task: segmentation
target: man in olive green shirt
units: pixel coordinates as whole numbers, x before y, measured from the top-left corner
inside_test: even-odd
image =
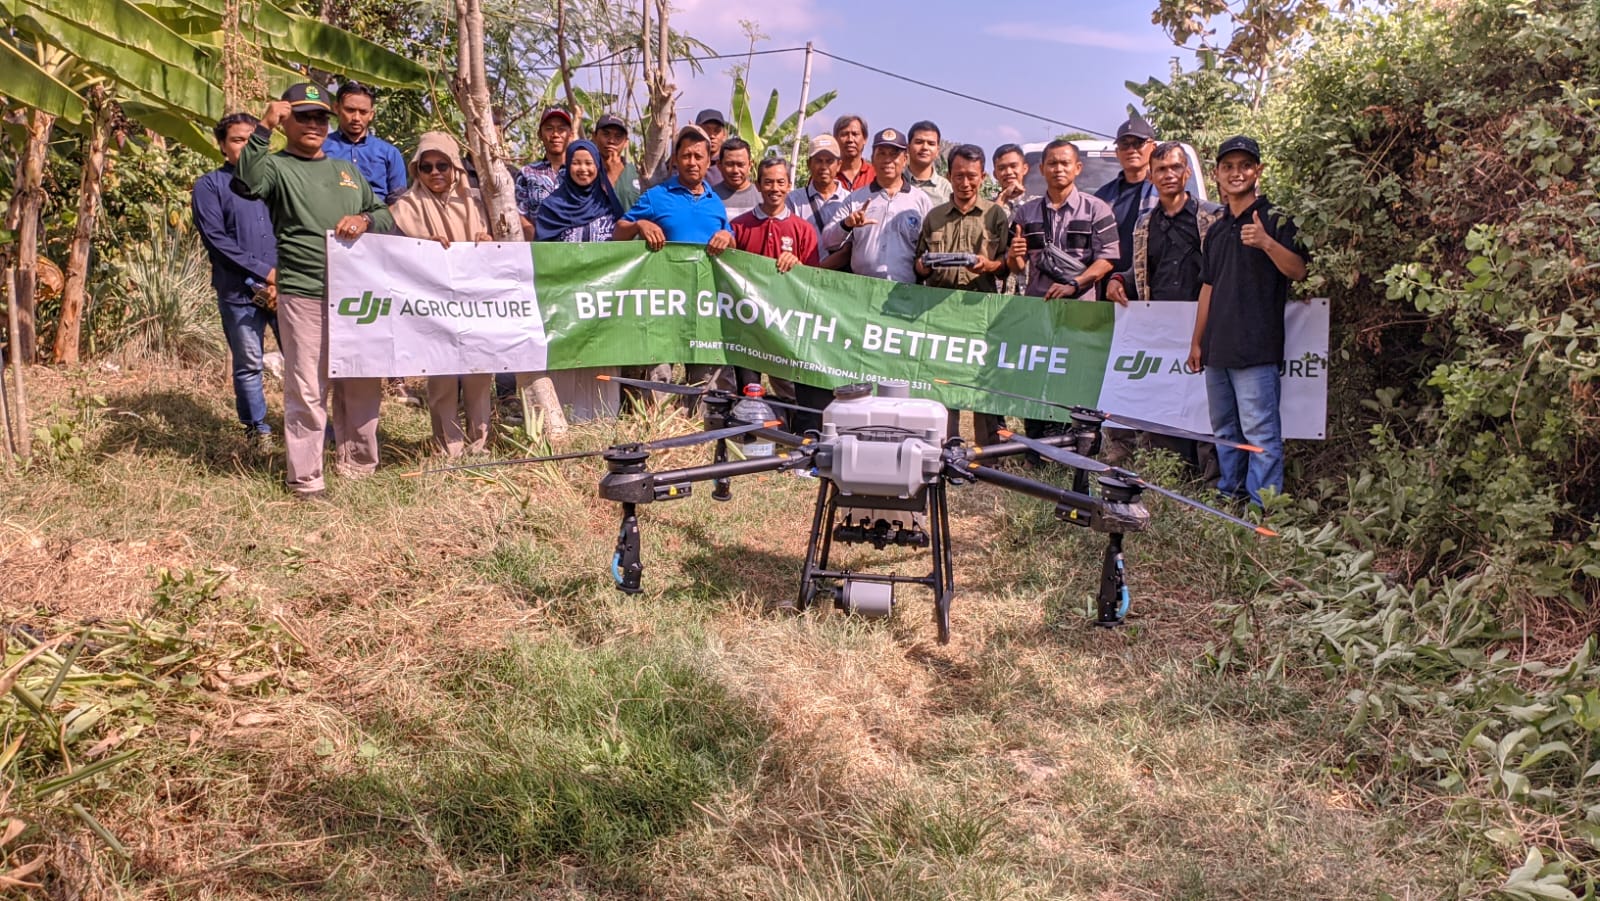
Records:
[[[930,287],[997,294],[1007,270],[1004,259],[1010,215],[1004,206],[983,199],[979,193],[985,178],[984,166],[985,156],[981,148],[968,144],[953,148],[947,160],[952,199],[934,207],[924,219],[916,247],[915,270],[922,283]],[[999,443],[998,430],[1005,427],[1004,416],[973,412],[975,440],[981,444]],[[928,254],[971,254],[971,264],[930,266],[924,261]],[[958,434],[959,411],[951,410],[949,433]]]
[[[353,241],[366,231],[392,231],[393,218],[353,162],[326,157],[321,149],[328,130],[330,108],[324,88],[306,82],[292,86],[268,106],[258,128],[240,155],[235,176],[251,195],[267,203],[278,246],[278,266],[267,278],[277,293],[281,343],[284,357],[286,484],[297,499],[321,498],[325,493],[323,473],[324,432],[330,417],[323,400],[328,394],[327,355],[326,236],[331,230],[340,240]],[[382,379],[339,379],[332,386],[331,417],[336,445],[336,471],[355,479],[371,473],[378,463],[377,424],[382,395]],[[288,142],[284,151],[270,151],[271,130],[282,124]]]

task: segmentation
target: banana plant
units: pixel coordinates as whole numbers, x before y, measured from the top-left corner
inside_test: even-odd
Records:
[[[795,139],[799,118],[799,112],[792,113],[780,122],[776,120],[780,106],[779,91],[773,89],[758,128],[752,114],[748,87],[742,74],[735,76],[730,107],[733,127],[737,134],[751,145],[751,157],[759,160],[770,149],[784,149]],[[806,104],[805,115],[809,118],[819,113],[837,97],[837,91],[829,91]]]

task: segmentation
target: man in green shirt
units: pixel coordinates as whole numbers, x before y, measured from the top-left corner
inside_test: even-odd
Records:
[[[593,134],[594,141],[601,151],[606,177],[612,184],[623,211],[630,209],[641,193],[640,177],[636,167],[626,157],[629,147],[629,131],[622,119],[610,114],[601,116],[596,122]]]
[[[391,231],[394,219],[353,162],[326,157],[321,149],[328,130],[330,108],[325,89],[305,82],[290,87],[279,100],[269,104],[256,131],[241,153],[235,176],[250,194],[267,204],[278,246],[278,266],[267,279],[277,289],[281,344],[284,358],[286,485],[296,498],[312,499],[324,496],[323,460],[324,432],[331,415],[323,400],[329,393],[327,369],[326,234],[331,231],[340,240],[353,241],[366,231]],[[336,471],[355,479],[371,473],[378,463],[377,424],[382,395],[382,379],[340,379],[332,385],[331,419],[336,443]],[[285,150],[274,153],[270,148],[271,130],[281,125],[288,141]]]
[[[925,217],[916,247],[915,270],[922,283],[930,287],[997,294],[1007,271],[1005,256],[1010,215],[1005,206],[983,199],[979,194],[985,179],[983,149],[969,144],[956,147],[949,154],[948,165],[951,199],[934,207]],[[973,412],[974,436],[978,444],[999,443],[998,430],[1005,427],[1004,416]],[[950,411],[950,435],[958,434],[959,411]],[[966,255],[960,261],[951,255]]]

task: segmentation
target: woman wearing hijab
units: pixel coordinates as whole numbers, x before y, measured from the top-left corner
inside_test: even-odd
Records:
[[[611,184],[601,169],[602,157],[596,145],[587,139],[568,144],[563,179],[558,187],[539,206],[535,220],[535,240],[572,243],[609,241],[623,210]],[[595,375],[618,375],[616,367],[592,367],[548,373],[555,381],[557,392],[572,407],[571,420],[578,421],[613,415],[618,408],[618,398],[614,382],[596,380]]]
[[[492,241],[487,211],[478,191],[469,185],[455,138],[446,133],[436,131],[423,134],[411,162],[411,186],[390,209],[400,231],[410,237],[437,241],[446,248],[454,241]],[[494,374],[430,375],[427,394],[432,423],[433,438],[438,450],[451,457],[485,452],[494,396]],[[466,429],[459,422],[460,401],[465,401]]]

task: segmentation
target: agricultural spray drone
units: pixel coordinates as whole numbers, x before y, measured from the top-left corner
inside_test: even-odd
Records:
[[[1122,624],[1130,606],[1122,551],[1125,534],[1144,531],[1151,520],[1141,494],[1151,490],[1266,536],[1275,532],[1146,481],[1131,471],[1096,460],[1104,422],[1256,452],[1258,448],[1134,418],[1013,395],[1070,411],[1070,426],[1064,434],[1037,439],[1002,430],[1003,443],[984,447],[966,445],[959,436],[948,435],[948,408],[933,400],[911,397],[905,381],[841,386],[822,414],[822,428],[803,437],[779,430],[779,419],[743,423],[734,413],[740,398],[726,391],[601,375],[620,384],[701,398],[707,431],[649,442],[616,445],[606,449],[504,461],[500,465],[602,456],[608,470],[599,483],[598,496],[621,504],[621,523],[610,570],[618,590],[631,594],[640,592],[643,571],[638,506],[691,497],[695,483],[712,482],[712,499],[730,500],[733,477],[795,470],[817,477],[818,489],[797,598],[778,606],[801,612],[823,602],[868,618],[887,617],[893,610],[895,585],[922,585],[934,593],[934,618],[940,644],[948,643],[954,586],[947,486],[984,482],[1054,503],[1057,518],[1107,535],[1096,605],[1096,625],[1110,627]],[[834,543],[929,548],[933,566],[926,577],[831,568]],[[996,461],[1030,452],[1075,470],[1070,489],[994,467]],[[652,451],[714,441],[714,461],[708,465],[660,471],[647,468]],[[749,437],[789,447],[789,451],[730,460],[729,441]],[[768,400],[769,406],[809,409]],[[497,464],[451,467],[471,470]]]

